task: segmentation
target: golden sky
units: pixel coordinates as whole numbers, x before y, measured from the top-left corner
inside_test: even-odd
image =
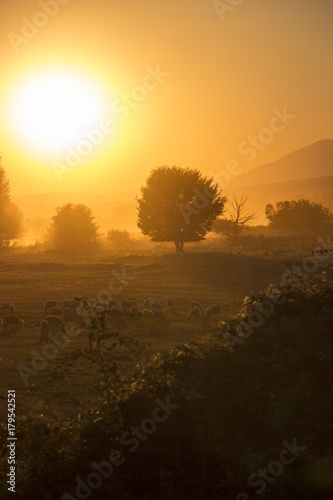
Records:
[[[0,94],[1,115],[0,122],[2,164],[9,175],[13,195],[62,191],[76,191],[104,194],[138,192],[152,168],[165,164],[197,168],[210,175],[224,170],[229,161],[237,161],[244,172],[318,140],[333,138],[332,64],[333,0],[230,0],[215,2],[208,0],[0,0],[0,51],[1,71]],[[249,136],[262,138],[249,150]]]

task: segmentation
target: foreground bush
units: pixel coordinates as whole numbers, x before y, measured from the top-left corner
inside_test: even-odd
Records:
[[[158,355],[123,395],[112,394],[112,407],[107,405],[93,413],[81,415],[69,427],[54,426],[42,419],[33,420],[26,418],[18,428],[18,453],[21,470],[18,475],[16,497],[28,500],[69,498],[118,499],[212,499],[237,498],[241,500],[257,497],[275,499],[328,499],[333,497],[333,420],[332,360],[333,348],[333,286],[323,281],[304,282],[297,287],[282,285],[278,296],[283,298],[266,320],[230,347],[230,334],[236,338],[240,321],[246,321],[253,311],[261,310],[260,304],[274,297],[274,287],[245,301],[239,316],[222,323],[216,335],[188,345],[180,346],[166,355]],[[293,455],[288,451],[289,464],[277,465],[282,451],[295,446],[301,449]],[[6,498],[5,479],[1,476],[1,498]],[[0,439],[5,442],[6,432],[3,427]],[[6,470],[5,452],[3,456],[3,465]]]

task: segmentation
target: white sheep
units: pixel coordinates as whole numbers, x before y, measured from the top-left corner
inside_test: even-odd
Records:
[[[132,316],[136,316],[139,315],[140,311],[138,306],[136,305],[132,305],[130,308],[130,313]]]
[[[15,314],[16,310],[16,308],[14,304],[12,303],[10,303],[7,308],[7,309],[10,313]]]
[[[122,300],[122,309],[124,313],[133,305],[138,306],[137,302],[132,300]]]
[[[149,309],[143,309],[142,312],[142,316],[143,318],[152,319],[155,323],[156,321],[156,319],[155,319],[153,311],[152,311]]]
[[[11,303],[11,301],[7,301],[7,302],[2,303],[0,307],[1,312],[2,311],[6,311],[8,308],[8,307]]]
[[[170,311],[172,311],[175,304],[175,301],[172,299],[168,299],[167,302],[168,308],[169,306]]]
[[[168,323],[168,320],[163,310],[159,309],[157,309],[153,308],[152,311],[154,318],[157,322],[164,323]]]
[[[5,325],[8,326],[18,326],[21,328],[25,327],[24,326],[24,321],[17,316],[13,315],[7,315],[4,320]]]
[[[95,311],[98,313],[104,313],[105,311],[104,307],[102,306],[104,305],[97,305],[99,306],[95,306]]]
[[[201,313],[199,306],[194,306],[191,310],[189,314],[187,319],[189,320],[193,317],[199,317]]]
[[[70,303],[69,307],[70,307],[72,311],[74,311],[79,307],[81,306],[81,302],[78,300],[71,300]]]
[[[47,320],[48,325],[52,330],[56,329],[58,332],[60,328],[60,331],[64,332],[65,330],[65,325],[63,321],[57,316],[52,315],[48,315],[45,319],[46,322]]]
[[[207,307],[205,310],[205,315],[204,313],[205,318],[209,319],[210,318],[212,317],[213,312],[212,307]]]
[[[160,305],[160,301],[157,299],[153,298],[149,300],[149,306],[151,309],[154,304],[156,306]]]
[[[122,314],[122,308],[118,305],[113,305],[111,308],[111,313],[116,315],[121,316]]]
[[[107,301],[108,307],[111,311],[112,306],[118,306],[118,305],[117,301],[113,299],[110,299]]]
[[[51,313],[49,314],[56,316],[60,315],[64,315],[64,308],[52,307],[51,307],[49,312]]]
[[[195,301],[191,301],[193,302],[190,302],[190,306],[191,310],[196,307],[198,307],[201,312],[203,312],[203,311],[202,307],[200,303]]]
[[[56,307],[57,305],[56,301],[54,300],[49,300],[44,303],[44,313],[46,313],[46,311],[52,307]]]
[[[220,313],[221,312],[221,308],[220,304],[214,304],[212,307],[212,314],[215,315]]]

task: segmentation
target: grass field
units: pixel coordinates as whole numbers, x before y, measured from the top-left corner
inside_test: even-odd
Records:
[[[124,357],[122,365],[124,372],[129,372],[137,363],[148,359],[158,352],[168,351],[177,345],[214,332],[218,321],[238,311],[243,297],[259,291],[272,283],[279,284],[284,271],[294,264],[300,264],[306,254],[282,257],[267,255],[236,255],[215,252],[211,253],[186,253],[182,255],[170,254],[146,257],[136,256],[112,258],[102,254],[98,257],[73,259],[58,257],[45,253],[3,254],[1,261],[0,303],[9,300],[16,304],[17,314],[26,322],[23,330],[2,329],[0,333],[1,343],[0,363],[2,376],[0,386],[0,398],[6,398],[8,389],[17,389],[18,415],[45,415],[51,418],[65,420],[85,409],[96,409],[96,402],[101,396],[100,388],[103,384],[103,376],[88,352],[88,336],[82,333],[72,339],[38,375],[29,377],[30,386],[26,388],[17,368],[20,364],[30,367],[35,351],[41,353],[44,346],[40,341],[40,323],[43,318],[43,305],[45,300],[54,299],[61,305],[63,300],[88,296],[96,299],[100,291],[113,287],[109,297],[120,301],[124,298],[137,300],[140,305],[148,297],[157,297],[164,307],[168,298],[173,298],[177,302],[173,313],[167,312],[169,327],[161,329],[138,317],[108,318],[107,331],[116,331],[146,344],[146,350],[140,354],[140,360],[134,355],[130,361]],[[199,301],[204,307],[217,303],[221,304],[221,314],[209,321],[187,320],[191,300]],[[1,405],[0,418],[5,419],[5,406]],[[122,354],[119,350],[118,357],[121,364]],[[124,282],[118,281],[122,275]]]

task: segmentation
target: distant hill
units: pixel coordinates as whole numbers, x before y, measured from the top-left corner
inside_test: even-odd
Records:
[[[297,150],[284,156],[277,161],[259,166],[248,172],[233,179],[230,183],[230,188],[234,188],[277,183],[292,181],[303,179],[311,179],[317,177],[323,177],[333,175],[333,140],[322,140],[305,147]]]

